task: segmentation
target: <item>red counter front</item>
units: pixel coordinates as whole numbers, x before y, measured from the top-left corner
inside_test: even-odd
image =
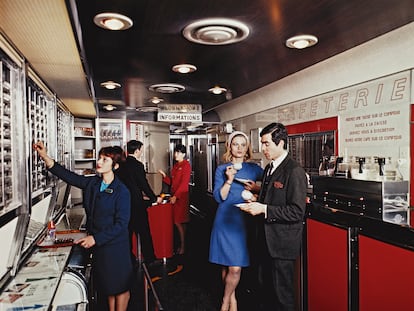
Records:
[[[348,311],[348,235],[347,230],[317,221],[308,218],[307,223],[307,241],[308,289],[308,311]]]
[[[402,310],[414,310],[413,288],[414,270],[413,264],[414,260],[414,252],[403,248],[360,235],[359,238],[359,310],[363,311]]]
[[[155,255],[157,259],[169,258],[173,256],[173,221],[172,204],[167,203],[165,204],[160,204],[152,206],[147,209],[151,234],[152,236]]]

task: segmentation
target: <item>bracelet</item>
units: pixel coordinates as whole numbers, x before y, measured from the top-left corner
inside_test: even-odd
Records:
[[[231,183],[233,182],[229,182],[227,179],[225,183],[229,185],[233,184]]]

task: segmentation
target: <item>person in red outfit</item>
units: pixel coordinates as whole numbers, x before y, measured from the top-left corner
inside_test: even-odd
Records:
[[[174,223],[178,230],[180,241],[180,245],[176,254],[183,255],[185,251],[185,224],[189,222],[190,218],[189,213],[189,185],[191,173],[191,167],[189,162],[185,159],[186,153],[186,147],[180,144],[175,146],[174,151],[174,158],[176,162],[173,167],[169,176],[162,170],[157,171],[163,176],[163,182],[171,186],[171,195],[170,202],[173,206],[173,211]]]

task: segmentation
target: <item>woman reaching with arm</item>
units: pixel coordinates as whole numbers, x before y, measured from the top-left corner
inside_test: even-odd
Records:
[[[99,293],[107,297],[109,311],[127,311],[130,294],[130,289],[133,273],[133,268],[131,260],[128,233],[128,224],[130,216],[130,195],[128,189],[114,174],[113,170],[117,168],[120,160],[120,154],[112,147],[105,147],[100,150],[96,170],[99,176],[84,176],[76,174],[64,168],[48,156],[46,148],[42,142],[38,142],[33,146],[44,162],[49,171],[66,182],[83,190],[83,204],[87,218],[87,236],[74,242],[87,249],[92,251],[92,264],[93,276]]]

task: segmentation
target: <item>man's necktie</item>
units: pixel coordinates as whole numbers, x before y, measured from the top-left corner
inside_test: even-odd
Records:
[[[266,175],[262,184],[262,186],[261,193],[259,201],[262,202],[263,202],[264,198],[265,198],[268,186],[270,181],[273,168],[273,162],[270,162],[269,166],[267,170]]]
[[[269,168],[267,172],[267,176],[270,176],[272,174],[273,168],[273,162],[270,162]]]

